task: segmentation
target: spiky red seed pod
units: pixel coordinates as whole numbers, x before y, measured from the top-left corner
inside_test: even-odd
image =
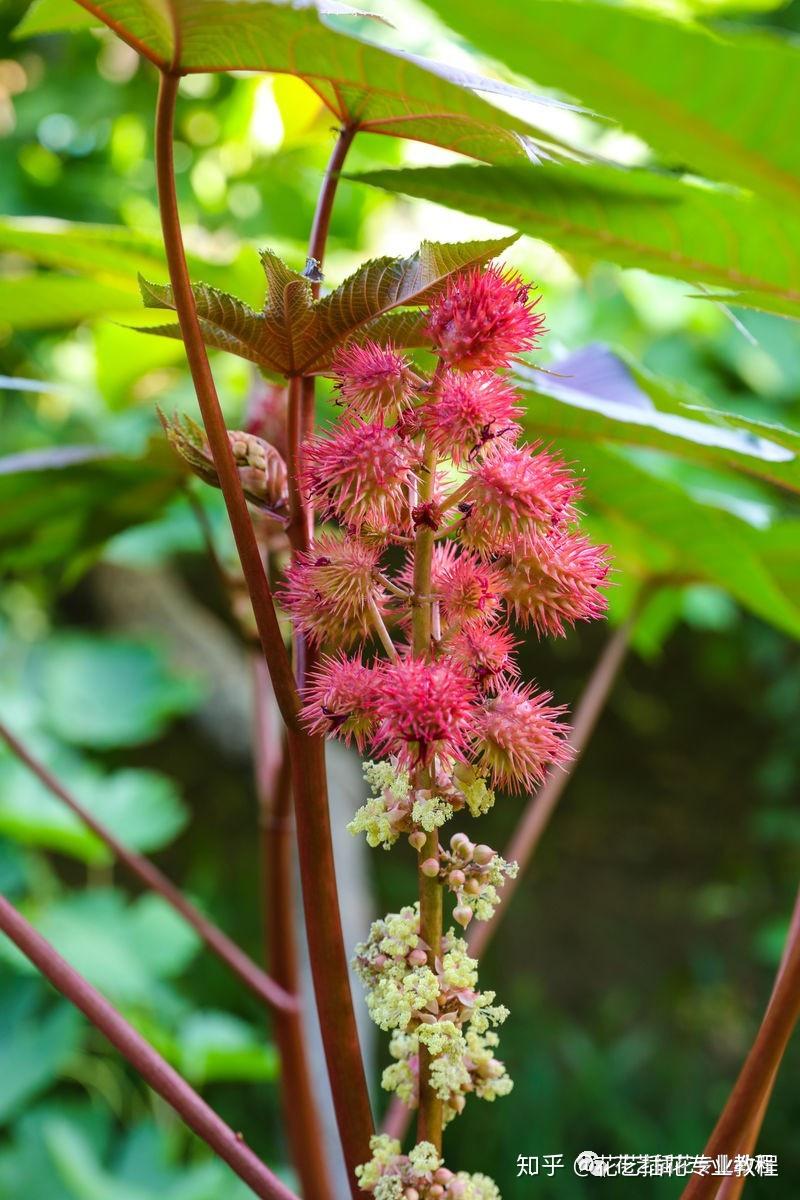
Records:
[[[484,704],[475,746],[480,767],[489,771],[494,786],[514,791],[529,790],[541,783],[549,766],[565,762],[570,755],[566,739],[570,728],[559,720],[565,709],[551,705],[552,693],[536,692],[532,685],[503,687]]]
[[[337,737],[349,745],[352,740],[362,752],[375,729],[376,719],[374,705],[376,669],[363,665],[360,656],[349,658],[342,653],[335,657],[326,657],[314,670],[304,694],[304,703],[301,716],[309,732],[329,737]]]
[[[461,630],[447,646],[447,651],[452,657],[473,680],[480,691],[493,691],[519,676],[519,668],[513,657],[513,653],[518,643],[507,629],[501,626],[492,627],[473,623]]]
[[[321,504],[327,515],[336,515],[345,525],[357,528],[365,522],[384,531],[401,524],[406,506],[405,490],[415,459],[415,452],[412,445],[381,424],[347,420],[341,423],[331,435],[310,440],[303,448],[304,482],[310,497]]]
[[[448,455],[457,465],[472,459],[483,446],[496,439],[514,440],[520,432],[520,426],[516,419],[521,413],[517,393],[505,379],[491,371],[460,373],[450,370],[445,373],[438,385],[436,395],[419,409],[420,422],[430,442],[440,455]]]
[[[581,533],[557,531],[547,536],[535,535],[512,552],[502,570],[506,598],[522,626],[532,624],[540,635],[564,636],[566,625],[573,625],[576,621],[596,619],[604,615],[608,601],[600,589],[607,580],[610,566],[607,556],[607,547],[593,544]]]
[[[442,619],[445,628],[455,629],[474,624],[490,622],[496,618],[501,608],[502,580],[495,568],[467,551],[463,551],[440,566],[433,589],[441,598]]]
[[[346,647],[361,639],[366,639],[372,631],[370,601],[374,601],[383,614],[386,603],[385,591],[374,581],[381,550],[358,539],[349,538],[342,540],[328,536],[320,539],[309,551],[296,555],[286,572],[285,580],[278,590],[278,597],[297,625],[315,643]]]
[[[435,349],[446,363],[461,370],[496,369],[507,366],[513,357],[536,346],[544,328],[544,315],[535,311],[535,301],[531,302],[530,289],[515,272],[504,272],[494,266],[464,271],[451,279],[442,294],[430,304],[427,328]]]
[[[413,376],[409,361],[390,345],[381,346],[374,342],[367,342],[362,345],[347,344],[339,349],[332,364],[342,401],[350,410],[366,421],[383,421],[395,418],[410,405],[414,390]]]
[[[476,712],[475,707],[476,691],[467,676],[454,664],[446,660],[434,663],[410,657],[385,665],[380,677],[376,705],[380,723],[374,741],[375,749],[379,752],[396,755],[401,762],[412,767],[429,764],[436,755],[447,760],[463,761],[475,728]]]
[[[580,491],[580,484],[562,461],[548,452],[529,446],[512,447],[497,443],[488,448],[485,459],[472,470],[467,515],[461,536],[463,543],[483,554],[500,554],[510,541],[546,532],[574,516],[574,503]]]

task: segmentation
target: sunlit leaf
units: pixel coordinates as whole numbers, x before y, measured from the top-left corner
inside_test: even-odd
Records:
[[[539,0],[523,4],[510,0],[486,5],[477,0],[430,0],[430,6],[483,51],[544,86],[553,86],[619,121],[626,129],[640,135],[673,164],[743,185],[796,206],[800,198],[800,142],[796,135],[796,115],[800,107],[800,46],[772,31],[768,34],[724,29],[706,30],[699,25],[669,20],[622,5],[561,0]]]
[[[397,313],[394,320],[386,319],[397,309],[425,306],[452,274],[470,265],[494,258],[513,242],[515,237],[451,244],[424,242],[418,251],[406,258],[381,258],[366,263],[332,292],[316,302],[312,297],[310,280],[288,267],[272,252],[263,252],[261,257],[267,280],[267,299],[260,313],[234,297],[202,284],[193,286],[199,321],[207,344],[255,362],[266,371],[289,376],[325,368],[338,344],[348,336],[384,338],[399,334],[398,344],[409,345],[415,332],[424,341],[417,314],[413,317]],[[174,309],[171,287],[141,280],[143,300],[149,308]],[[146,332],[180,338],[178,325],[148,327]]]
[[[797,596],[787,592],[760,552],[762,532],[729,512],[697,498],[675,482],[655,476],[616,449],[560,437],[556,442],[569,460],[580,464],[585,486],[588,528],[608,539],[617,568],[627,580],[657,577],[681,583],[702,581],[717,584],[749,610],[794,637],[800,638],[800,609]]]
[[[546,241],[559,249],[657,273],[741,292],[736,302],[800,317],[800,222],[788,211],[757,199],[656,174],[594,165],[480,167],[460,165],[372,172],[359,178],[375,185],[474,214]]]
[[[800,493],[800,434],[780,426],[750,421],[703,406],[695,392],[661,380],[602,346],[594,345],[551,364],[547,372],[519,366],[515,378],[525,399],[526,424],[540,438],[565,436],[590,443],[599,440],[664,450],[691,460],[735,470],[744,475],[763,479],[795,493]]]
[[[362,129],[432,143],[489,163],[525,159],[539,147],[546,152],[559,148],[558,138],[496,107],[477,94],[474,77],[363,41],[345,32],[347,22],[330,23],[330,5],[312,0],[298,5],[263,0],[177,0],[171,7],[177,26],[173,29],[168,8],[155,0],[80,0],[84,7],[105,22],[139,52],[161,67],[178,67],[185,72],[244,70],[293,74],[305,79],[340,122],[358,124]],[[482,91],[505,90],[494,81],[483,81]]]

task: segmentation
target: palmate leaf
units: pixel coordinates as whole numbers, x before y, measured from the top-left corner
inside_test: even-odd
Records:
[[[366,263],[330,294],[315,302],[309,279],[285,266],[272,252],[263,252],[261,257],[267,280],[267,297],[263,311],[257,312],[234,297],[203,284],[193,286],[198,315],[206,343],[255,362],[266,371],[287,376],[325,370],[337,345],[347,338],[390,340],[401,346],[424,345],[426,340],[419,308],[428,303],[453,273],[496,257],[516,239],[512,237],[452,244],[424,242],[418,251],[406,258],[380,258]],[[171,287],[139,280],[146,307],[174,309]],[[178,325],[149,327],[142,331],[180,338]]]
[[[765,533],[729,512],[698,499],[678,483],[652,475],[616,448],[560,437],[554,442],[569,461],[580,462],[585,491],[586,524],[589,532],[611,544],[612,559],[624,582],[657,578],[679,582],[709,582],[723,588],[744,607],[795,638],[800,638],[800,596],[786,586],[790,575],[771,570]]]
[[[356,177],[371,184],[481,216],[548,242],[559,249],[737,292],[736,304],[763,308],[796,317],[800,316],[800,220],[787,210],[756,198],[641,170],[629,170],[598,165],[496,166],[461,165],[372,172]]]
[[[525,159],[539,147],[547,154],[563,146],[557,139],[520,118],[504,112],[476,94],[476,79],[469,77],[469,86],[463,86],[463,74],[358,39],[330,25],[330,14],[353,12],[346,7],[313,0],[291,3],[268,0],[174,0],[168,5],[161,0],[79,0],[80,4],[160,68],[173,67],[185,73],[242,70],[292,74],[303,78],[338,119],[366,130],[428,142],[489,163]],[[480,90],[504,90],[493,81],[485,81]],[[528,97],[546,105],[554,103],[541,98]]]
[[[163,440],[158,438],[142,458],[126,457],[96,446],[75,446],[11,456],[0,460],[0,572],[3,576],[40,573],[60,583],[72,584],[89,565],[107,540],[122,530],[153,519],[178,492],[186,477],[182,465]]]
[[[692,390],[662,380],[601,345],[590,346],[550,365],[548,372],[519,366],[514,379],[525,400],[525,426],[540,439],[566,437],[592,443],[600,441],[662,450],[691,461],[760,479],[794,494],[800,494],[800,434],[787,428],[755,421],[706,407]]]
[[[537,0],[533,3],[503,0],[488,5],[479,0],[428,0],[429,6],[485,52],[541,85],[553,86],[617,120],[624,128],[641,136],[671,163],[736,183],[795,206],[800,198],[800,142],[796,131],[800,97],[800,46],[770,30],[770,35],[716,29],[713,33],[697,25],[670,20],[621,5],[563,0]]]

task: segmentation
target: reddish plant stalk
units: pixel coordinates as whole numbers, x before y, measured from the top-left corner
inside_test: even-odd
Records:
[[[275,719],[276,712],[264,660],[253,657],[255,704],[254,753],[258,795],[267,962],[276,979],[293,994],[300,994],[300,980],[292,898],[294,890],[293,827],[289,762],[283,737]],[[281,1064],[280,1088],[283,1114],[293,1162],[300,1178],[304,1200],[333,1200],[331,1176],[326,1159],[322,1126],[314,1092],[302,1015],[296,1012],[275,1015],[274,1028]]]
[[[344,124],[340,129],[326,169],[325,174],[318,198],[309,241],[308,256],[320,271],[325,252],[333,206],[340,173],[348,152],[358,130],[358,123]],[[320,295],[321,280],[315,278],[312,282],[312,293],[316,299]]]
[[[354,1168],[368,1159],[372,1120],[354,1013],[338,903],[328,807],[324,742],[301,731],[298,721],[299,700],[290,661],[283,644],[264,567],[234,463],[201,332],[184,253],[175,188],[172,140],[178,77],[162,71],[156,125],[156,170],[163,231],[175,306],[204,423],[226,503],[277,702],[287,727],[305,914],[314,985],[335,1108],[353,1195],[358,1196]]]
[[[759,1107],[744,1136],[735,1151],[736,1154],[751,1155],[755,1149],[777,1075],[777,1068],[767,1081]],[[778,984],[785,970],[791,947],[795,944],[800,936],[800,891],[798,891],[787,936],[770,999],[770,1004],[774,998]],[[744,1189],[747,1176],[723,1176],[717,1195],[717,1200],[738,1200]]]
[[[198,319],[184,251],[175,184],[173,153],[174,113],[180,76],[161,71],[155,131],[155,156],[158,197],[165,250],[175,306],[191,374],[212,456],[217,470],[245,580],[248,588],[260,639],[282,716],[287,725],[296,725],[299,702],[289,658],[283,642],[268,582],[231,449]]]
[[[148,859],[128,849],[70,793],[45,765],[39,761],[5,725],[0,722],[0,737],[19,760],[109,848],[115,857],[148,889],[160,895],[198,934],[206,945],[259,999],[276,1011],[295,1012],[299,1009],[296,996],[268,975],[222,931],[195,908],[182,892]]]
[[[705,1155],[713,1158],[720,1154],[736,1154],[765,1107],[787,1045],[800,1014],[800,922],[793,921],[788,938],[784,960],[761,1025],[736,1082],[704,1151]],[[681,1194],[681,1200],[709,1200],[717,1195],[722,1179],[714,1176],[694,1176]]]
[[[278,1179],[244,1142],[242,1136],[231,1129],[108,1001],[65,961],[56,951],[17,911],[4,896],[0,896],[0,928],[51,984],[86,1016],[89,1020],[131,1064],[144,1079],[175,1111],[190,1128],[263,1200],[297,1200],[296,1196]]]

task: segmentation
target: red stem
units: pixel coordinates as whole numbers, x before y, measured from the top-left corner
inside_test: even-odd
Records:
[[[347,959],[343,939],[330,825],[324,740],[291,728],[287,734],[305,920],[312,974],[333,1101],[353,1198],[361,1195],[355,1179],[355,1167],[369,1160],[369,1140],[374,1130],[350,987]],[[294,553],[307,547],[313,539],[313,513],[299,484],[303,442],[313,427],[314,406],[313,379],[290,379],[289,396],[288,462],[291,512],[289,531]],[[355,130],[342,130],[335,146],[319,198],[308,254],[322,262],[338,174]],[[302,685],[314,660],[304,638],[294,631],[295,675]],[[312,285],[316,297],[320,285]]]
[[[261,658],[254,658],[255,710],[254,748],[258,791],[267,960],[276,979],[293,994],[299,994],[300,986],[293,906],[294,885],[293,831],[289,761],[275,717],[275,708],[267,673]],[[299,1012],[276,1014],[274,1030],[280,1056],[282,1109],[293,1161],[301,1181],[304,1200],[334,1200],[331,1179],[324,1148],[322,1126],[313,1087],[302,1017]]]
[[[800,1012],[800,892],[798,892],[781,960],[764,1020],[740,1075],[704,1153],[712,1157],[721,1152],[731,1157],[737,1154],[750,1155],[754,1149],[767,1109],[785,1047]],[[721,1200],[736,1200],[743,1192],[746,1176],[711,1177],[702,1183],[713,1183],[714,1187],[692,1189],[695,1183],[694,1178],[681,1195],[681,1200],[703,1197]],[[786,979],[790,968],[794,973],[794,981]],[[772,1027],[767,1026],[772,1013]],[[742,1133],[736,1134],[737,1123]],[[783,1011],[775,1011],[780,1004]]]
[[[242,1136],[231,1129],[190,1086],[117,1011],[112,1005],[62,958],[55,950],[16,910],[5,897],[0,896],[0,928],[61,994],[74,1004],[131,1064],[145,1080],[178,1114],[189,1127],[263,1200],[297,1200],[296,1196],[275,1176],[244,1142]]]
[[[347,963],[342,936],[330,828],[323,740],[303,733],[298,722],[299,700],[288,655],[284,648],[267,578],[233,459],[200,328],[184,254],[175,187],[172,140],[178,77],[162,72],[156,123],[156,171],[163,232],[174,300],[196,393],[237,545],[277,703],[287,725],[306,925],[317,1004],[339,1128],[354,1197],[358,1195],[354,1174],[355,1166],[368,1160],[372,1121],[350,990]]]
[[[348,152],[358,130],[358,124],[344,124],[340,130],[328,163],[318,199],[309,242],[308,257],[315,260],[317,267],[321,268],[324,257],[335,195],[341,170]],[[316,299],[320,293],[321,281],[313,281],[312,286],[312,293]]]
[[[184,251],[175,184],[173,157],[173,134],[175,105],[179,76],[161,71],[155,133],[156,177],[164,243],[174,302],[192,378],[252,605],[260,639],[282,716],[287,725],[296,725],[299,703],[289,658],[282,639],[271,593],[228,438],[198,319]]]
[[[1,721],[0,736],[17,758],[109,848],[115,857],[147,888],[157,893],[195,929],[207,947],[261,1000],[271,1008],[286,1012],[298,1011],[298,1000],[253,962],[228,936],[196,909],[180,890],[149,860],[128,849],[69,792],[61,783],[20,741]]]

